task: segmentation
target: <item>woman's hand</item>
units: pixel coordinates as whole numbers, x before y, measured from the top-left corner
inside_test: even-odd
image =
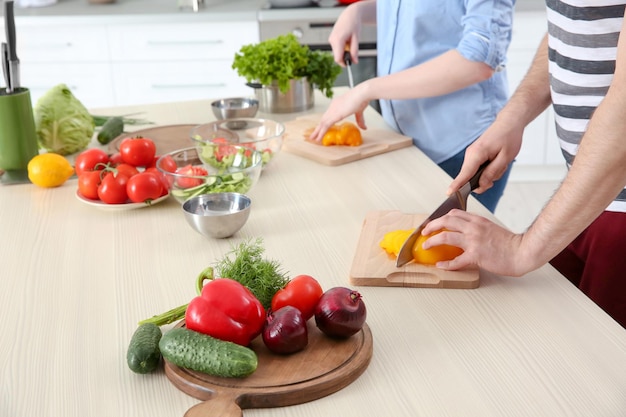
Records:
[[[364,118],[363,112],[369,104],[370,99],[363,93],[367,88],[366,82],[360,84],[353,89],[338,97],[332,100],[328,108],[321,118],[320,122],[312,132],[308,139],[312,141],[321,142],[324,135],[332,125],[354,114],[357,125],[362,129],[367,129]]]

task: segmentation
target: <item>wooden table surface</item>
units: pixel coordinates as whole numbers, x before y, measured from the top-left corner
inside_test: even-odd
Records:
[[[173,198],[148,209],[105,213],[75,199],[76,179],[52,190],[28,185],[0,185],[0,311],[2,316],[0,347],[0,416],[15,417],[178,417],[199,401],[175,389],[162,370],[150,375],[134,375],[125,364],[126,348],[139,320],[188,302],[195,295],[194,280],[199,272],[226,254],[234,244],[250,237],[262,237],[268,257],[278,260],[290,275],[311,274],[326,288],[346,285],[364,217],[372,210],[399,210],[409,213],[430,213],[442,200],[450,179],[414,146],[334,168],[282,152],[249,194],[254,202],[248,223],[231,239],[211,240],[198,235],[185,222],[179,204]],[[585,416],[619,417],[626,415],[626,332],[548,265],[522,278],[502,277],[480,271],[480,287],[472,289],[358,287],[368,308],[368,321],[374,340],[373,358],[366,372],[352,384],[331,396],[301,405],[272,409],[244,410],[244,416],[357,416],[361,417],[470,416]],[[121,114],[139,110],[159,124],[202,123],[212,119],[208,101],[98,110],[102,113]],[[471,199],[468,210],[488,215],[487,211]],[[367,117],[373,127],[385,125],[372,111]],[[316,111],[323,111],[326,102],[318,95]]]

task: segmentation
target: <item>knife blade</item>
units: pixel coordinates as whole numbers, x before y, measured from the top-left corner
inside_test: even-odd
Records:
[[[12,93],[11,88],[10,76],[9,69],[9,64],[8,47],[6,43],[2,41],[1,47],[1,51],[0,58],[2,62],[2,71],[3,71],[6,88],[6,93],[8,94]]]
[[[490,161],[487,161],[481,165],[473,177],[456,192],[448,197],[436,210],[414,230],[404,243],[398,254],[396,263],[396,267],[401,267],[409,262],[413,259],[413,246],[424,228],[429,222],[443,216],[453,209],[460,209],[465,211],[467,207],[467,200],[472,190],[478,188],[480,177]]]
[[[345,50],[343,58],[345,63],[348,76],[349,86],[351,90],[354,86],[353,76],[351,68],[352,63],[351,59],[350,52],[349,50]]]
[[[5,6],[4,14],[5,18],[5,24],[8,53],[9,63],[9,72],[10,90],[13,91],[20,87],[19,65],[19,61],[16,50],[16,37],[14,13],[14,0],[8,0],[4,2]]]

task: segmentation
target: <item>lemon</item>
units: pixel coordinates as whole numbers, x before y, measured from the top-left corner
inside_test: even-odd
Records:
[[[72,176],[74,170],[68,160],[59,154],[51,153],[45,153],[33,157],[29,162],[27,167],[28,173],[28,177],[32,183],[41,187],[57,187],[63,184],[66,180]]]

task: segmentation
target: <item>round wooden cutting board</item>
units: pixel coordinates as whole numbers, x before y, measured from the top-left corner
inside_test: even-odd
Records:
[[[153,127],[132,132],[125,132],[111,141],[108,146],[109,153],[114,153],[119,151],[119,145],[123,139],[130,137],[135,137],[140,136],[152,139],[156,146],[157,155],[168,153],[179,149],[196,146],[190,136],[192,129],[198,125],[190,124],[181,124],[179,125],[170,125]]]
[[[245,378],[221,378],[179,367],[165,360],[165,372],[170,381],[178,388],[187,394],[204,401],[186,411],[185,417],[215,416],[226,417],[243,417],[242,409],[279,407],[303,403],[324,397],[345,387],[355,380],[365,371],[371,359],[373,350],[373,341],[371,331],[366,323],[358,333],[347,339],[342,340],[332,339],[324,335],[315,325],[313,320],[309,320],[308,327],[309,343],[305,349],[292,355],[279,355],[269,352],[260,336],[252,342],[251,347],[258,355],[258,369],[251,375]]]

